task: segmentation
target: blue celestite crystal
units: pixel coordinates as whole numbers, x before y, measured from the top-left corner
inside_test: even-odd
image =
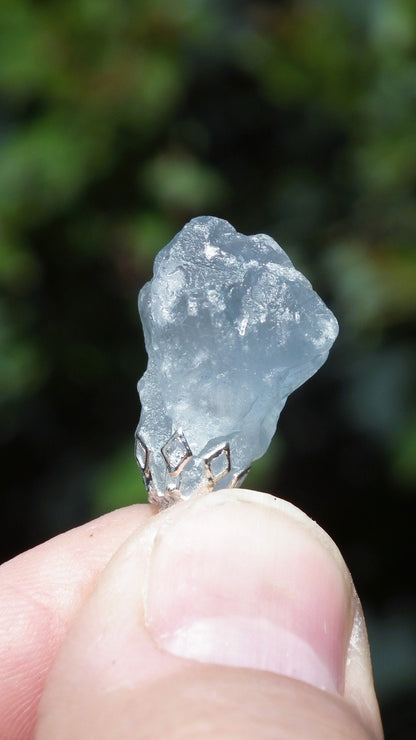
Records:
[[[191,220],[155,258],[153,279],[140,290],[139,305],[148,356],[148,367],[138,384],[142,410],[136,433],[136,456],[152,502],[165,506],[179,499],[220,488],[240,485],[253,461],[263,455],[270,443],[281,411],[289,394],[314,374],[325,361],[338,332],[337,321],[303,275],[297,271],[283,249],[268,235],[246,236],[239,233],[225,220],[212,217],[200,217]]]

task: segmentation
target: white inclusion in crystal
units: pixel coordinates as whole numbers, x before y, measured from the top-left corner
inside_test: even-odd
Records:
[[[139,293],[139,307],[149,360],[147,369],[138,385],[142,410],[136,434],[136,454],[151,500],[165,506],[178,499],[218,488],[240,484],[252,462],[265,452],[275,431],[280,413],[289,394],[314,374],[325,361],[338,332],[337,321],[303,275],[297,271],[284,251],[269,235],[246,236],[237,232],[228,222],[214,217],[199,217],[190,221],[156,257],[153,277]]]

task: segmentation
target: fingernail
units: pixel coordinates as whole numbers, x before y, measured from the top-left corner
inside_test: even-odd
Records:
[[[346,658],[354,611],[351,580],[337,549],[328,536],[301,512],[285,502],[257,492],[236,490],[216,492],[174,507],[163,514],[150,561],[145,608],[146,626],[160,648],[172,654],[197,661],[264,670],[292,677],[329,691],[343,693]]]

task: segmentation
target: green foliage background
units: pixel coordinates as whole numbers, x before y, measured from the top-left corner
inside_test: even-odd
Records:
[[[145,498],[132,453],[132,435],[140,412],[135,387],[146,361],[136,309],[137,290],[150,276],[154,255],[190,217],[208,212],[229,219],[239,231],[272,233],[325,297],[340,321],[340,337],[325,369],[289,400],[270,452],[256,465],[247,484],[291,498],[331,532],[349,563],[368,612],[377,682],[389,738],[415,737],[416,723],[412,695],[416,686],[416,599],[410,576],[414,553],[416,457],[415,352],[416,276],[416,0],[296,0],[281,2],[246,0],[41,0],[3,0],[0,9],[0,434],[2,446],[2,559],[97,514]]]

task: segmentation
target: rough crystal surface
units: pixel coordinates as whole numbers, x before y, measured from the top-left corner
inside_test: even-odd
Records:
[[[297,271],[283,249],[269,236],[262,234],[248,236],[238,233],[227,221],[212,217],[201,217],[191,220],[155,258],[153,278],[139,292],[139,305],[148,356],[148,367],[138,384],[142,410],[136,433],[136,455],[152,501],[164,506],[178,499],[218,488],[240,484],[252,462],[265,452],[275,431],[280,413],[289,394],[314,374],[325,361],[338,332],[337,321],[303,275]]]

